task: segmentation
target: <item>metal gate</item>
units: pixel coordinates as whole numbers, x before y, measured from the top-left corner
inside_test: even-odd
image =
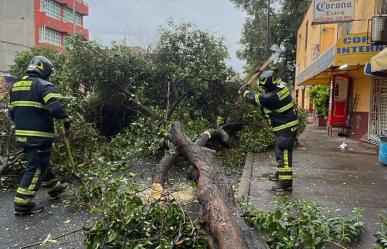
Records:
[[[373,77],[372,83],[371,94],[371,99],[369,115],[368,136],[367,141],[375,144],[379,144],[379,137],[382,136],[387,135],[387,78],[379,78]]]

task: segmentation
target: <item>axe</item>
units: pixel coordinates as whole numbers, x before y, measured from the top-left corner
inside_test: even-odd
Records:
[[[274,44],[270,47],[271,52],[272,51],[274,52],[254,74],[247,83],[246,83],[239,89],[239,93],[241,94],[243,90],[252,85],[258,78],[262,72],[266,70],[268,66],[276,60],[283,52],[283,51],[278,45]]]
[[[66,130],[65,125],[63,120],[58,121],[60,122],[61,129],[64,137],[64,141],[66,150],[66,154],[67,154],[72,171],[73,176],[82,184],[82,179],[80,175],[76,173],[75,166],[75,164],[74,159],[72,154],[68,137],[66,135]]]

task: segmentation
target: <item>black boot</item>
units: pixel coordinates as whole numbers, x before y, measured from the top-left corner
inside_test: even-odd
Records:
[[[292,181],[277,181],[279,182],[275,182],[272,186],[272,189],[270,190],[277,192],[288,191],[292,191]]]
[[[69,187],[69,184],[67,183],[60,183],[55,189],[49,192],[48,193],[50,197],[51,200],[54,200],[59,199],[60,195],[66,191]]]
[[[269,180],[272,181],[278,181],[278,172],[277,171],[269,175]]]
[[[24,205],[16,204],[15,205],[15,212],[14,210],[15,215],[27,215],[36,214],[41,212],[45,209],[44,208],[41,204],[32,203]]]

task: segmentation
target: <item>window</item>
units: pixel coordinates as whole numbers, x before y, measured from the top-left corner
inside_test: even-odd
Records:
[[[40,3],[40,10],[45,12],[47,16],[49,16],[53,18],[61,20],[61,5],[51,0],[41,0]]]
[[[73,22],[73,12],[72,10],[68,8],[64,8],[63,17],[64,21],[71,22]]]
[[[55,45],[57,45],[61,46],[61,33],[51,29],[44,26],[41,26],[39,30],[39,41]]]
[[[352,22],[345,22],[344,24],[343,22],[342,29],[342,35],[344,35],[351,34],[352,32]]]
[[[379,14],[387,14],[387,0],[379,0]]]
[[[308,26],[309,22],[307,20],[305,28],[305,50],[307,50],[308,36]]]
[[[73,15],[73,10],[68,8],[64,8],[64,13],[63,17],[64,21],[71,22],[71,24],[74,20]],[[75,15],[75,23],[80,26],[82,25],[82,21],[81,23],[82,16],[80,14],[76,12]]]

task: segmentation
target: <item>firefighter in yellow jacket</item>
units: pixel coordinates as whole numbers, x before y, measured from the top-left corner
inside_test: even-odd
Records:
[[[260,106],[263,114],[268,118],[275,136],[275,150],[277,165],[277,170],[268,178],[276,183],[272,186],[272,191],[291,191],[293,178],[292,167],[292,152],[298,125],[298,115],[289,89],[284,82],[280,80],[275,72],[271,70],[267,70],[261,74],[258,81],[259,85],[263,87],[264,91],[262,94],[254,94],[251,90],[246,90],[247,84],[242,87],[241,90],[245,99],[255,105]]]
[[[10,92],[10,116],[15,126],[15,138],[17,143],[21,145],[27,160],[26,168],[16,193],[14,205],[15,205],[15,215],[23,215],[37,213],[43,211],[43,206],[32,201],[41,184],[47,190],[48,194],[52,199],[56,199],[68,188],[68,184],[60,182],[53,172],[50,157],[53,141],[56,136],[54,132],[54,119],[67,120],[67,115],[61,103],[63,96],[57,92],[56,87],[48,81],[50,76],[54,71],[53,64],[46,58],[42,56],[35,56],[31,61],[26,71],[26,75],[21,80],[14,83]],[[67,129],[69,127],[69,123],[65,121]]]

